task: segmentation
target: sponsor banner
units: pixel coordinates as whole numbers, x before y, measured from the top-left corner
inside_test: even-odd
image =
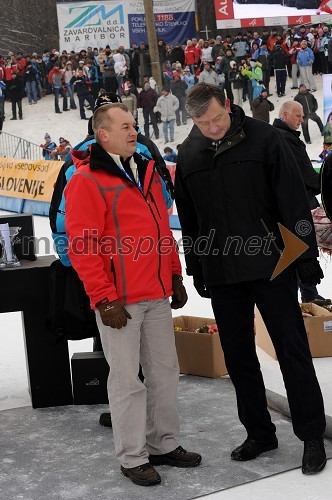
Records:
[[[98,1],[74,2],[57,4],[60,45],[60,50],[71,50],[78,51],[89,46],[104,47],[108,44],[112,50],[122,45],[128,49],[133,41],[137,43],[143,42],[147,44],[147,37],[144,10],[144,5],[142,1],[114,0],[108,0],[104,2]],[[153,3],[157,36],[161,38],[167,43],[182,42],[187,38],[191,38],[197,35],[195,27],[195,0],[176,0],[172,1],[154,1]]]
[[[29,160],[18,160],[7,158],[0,158],[0,196],[5,196],[30,200],[50,202],[52,197],[54,185],[63,162],[57,161],[49,161],[41,160],[37,161]]]
[[[302,25],[306,23],[310,23],[313,22],[312,19],[313,16],[307,15],[303,16],[289,16],[288,19],[288,24],[291,25]],[[321,17],[319,16],[314,16],[319,18]],[[321,22],[321,18],[320,21],[316,21],[319,22]]]
[[[250,18],[248,19],[241,19],[241,27],[248,27],[263,26],[264,24],[264,18]]]
[[[217,23],[219,20],[222,21],[232,19],[234,18],[233,0],[214,0],[216,17]]]
[[[113,50],[122,45],[129,48],[129,41],[128,18],[126,11],[125,2],[110,0],[103,2],[93,1],[62,3],[57,5],[57,11],[59,31],[60,51],[64,50],[77,52],[90,46],[104,47],[108,44]]]
[[[184,40],[198,36],[195,27],[195,12],[182,12],[180,13],[162,13],[154,14],[157,37],[163,40],[167,44],[172,44],[177,41],[182,44]],[[145,14],[129,14],[128,19],[130,43],[136,42],[138,45],[141,41],[148,45],[148,37],[146,29]]]
[[[321,16],[293,16],[289,17],[271,17],[259,18],[237,19],[226,21],[217,21],[217,29],[235,28],[239,27],[270,26],[289,26],[303,24],[315,24],[324,22],[328,23],[332,22],[332,16],[324,16],[324,18]],[[303,18],[303,22],[297,22]]]
[[[240,26],[245,27],[269,25],[267,26],[288,25],[299,25],[307,23],[316,23],[329,22],[331,17],[327,14],[332,14],[332,0],[323,0],[318,9],[316,1],[307,1],[308,7],[303,9],[301,3],[301,8],[296,6],[297,2],[272,2],[268,0],[214,0],[217,28],[222,29],[229,27],[236,27]],[[240,21],[240,25],[236,25],[230,24],[232,19]],[[330,11],[328,5],[331,4]]]

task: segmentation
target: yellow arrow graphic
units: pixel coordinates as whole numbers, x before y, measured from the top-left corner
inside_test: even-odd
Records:
[[[306,244],[285,227],[282,224],[278,223],[278,225],[284,244],[284,249],[281,255],[272,275],[271,280],[273,280],[277,276],[293,262],[310,247]]]

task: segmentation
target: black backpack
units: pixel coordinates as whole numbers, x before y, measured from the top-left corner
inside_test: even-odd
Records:
[[[47,323],[47,333],[55,344],[62,340],[79,340],[94,337],[99,337],[99,333],[96,321],[95,313],[90,307],[89,299],[86,293],[82,282],[73,267],[64,266],[59,259],[51,263],[49,276],[50,284],[50,305]]]

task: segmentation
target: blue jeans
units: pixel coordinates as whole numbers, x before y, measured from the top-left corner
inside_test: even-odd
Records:
[[[76,103],[74,97],[74,90],[73,86],[69,84],[70,85],[66,85],[66,89],[68,92],[69,97],[70,101],[70,105],[71,109],[76,109]]]
[[[68,108],[67,100],[67,96],[63,89],[61,88],[54,88],[55,108],[55,112],[60,112],[59,103],[59,96],[60,94],[63,98],[63,111],[66,111]]]
[[[175,119],[173,119],[171,120],[163,121],[162,125],[163,127],[163,133],[165,142],[169,140],[168,135],[168,128],[169,126],[170,140],[172,143],[174,140],[174,131]]]
[[[116,78],[118,85],[118,95],[121,96],[122,96],[123,92],[122,91],[122,86],[124,77],[121,75],[117,75]]]
[[[26,83],[26,87],[25,89],[27,94],[28,100],[31,105],[32,102],[37,102],[38,97],[37,94],[37,85],[36,81],[30,81],[32,82],[27,81]]]

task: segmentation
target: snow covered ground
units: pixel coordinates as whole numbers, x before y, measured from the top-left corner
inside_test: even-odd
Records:
[[[300,497],[306,500],[325,500],[330,497],[332,489],[332,466],[330,461],[325,471],[314,478],[303,476],[300,469],[203,497],[215,500],[249,500],[259,498],[267,500],[278,500],[283,497],[288,500],[296,500]],[[24,350],[21,313],[0,314],[0,410],[30,405]],[[37,144],[42,144],[45,132],[49,133],[56,142],[62,136],[68,139],[74,145],[84,138],[87,132],[87,121],[80,120],[78,109],[61,115],[55,115],[52,95],[47,97],[30,107],[25,99],[23,103],[23,121],[10,121],[11,113],[10,103],[6,103],[6,118],[3,131],[21,137]],[[210,317],[213,313],[209,301],[199,297],[194,289],[190,278],[185,277],[184,281],[189,295],[188,303],[178,314]],[[327,413],[332,416],[332,358],[315,359],[315,365],[323,391]],[[266,387],[281,394],[285,394],[281,377],[277,362],[258,348]],[[312,144],[307,146],[310,158],[317,159],[322,147],[322,140],[318,128],[314,122],[309,122]],[[325,273],[325,278],[319,288],[320,293],[327,297],[332,297],[332,267],[329,261],[320,259]],[[276,109],[271,115],[271,122],[277,115],[282,100],[293,99],[296,91],[290,90],[291,81],[287,80],[287,96],[281,99],[276,96],[273,80],[270,89],[274,95],[270,98]],[[50,238],[50,231],[47,217],[35,217],[35,232],[37,237],[46,236]],[[91,350],[93,341],[88,339],[80,342],[70,342],[70,353]],[[176,140],[173,146],[182,142],[190,130],[192,123],[190,119],[187,126],[176,127]],[[319,114],[323,118],[322,86],[321,77],[315,77],[318,89],[316,95],[319,105]],[[156,142],[162,151],[164,146],[162,137]],[[247,101],[244,105],[245,112],[250,115]],[[175,230],[175,238],[180,239],[180,232]],[[87,111],[87,117],[92,112]],[[144,121],[140,118],[141,126]]]

